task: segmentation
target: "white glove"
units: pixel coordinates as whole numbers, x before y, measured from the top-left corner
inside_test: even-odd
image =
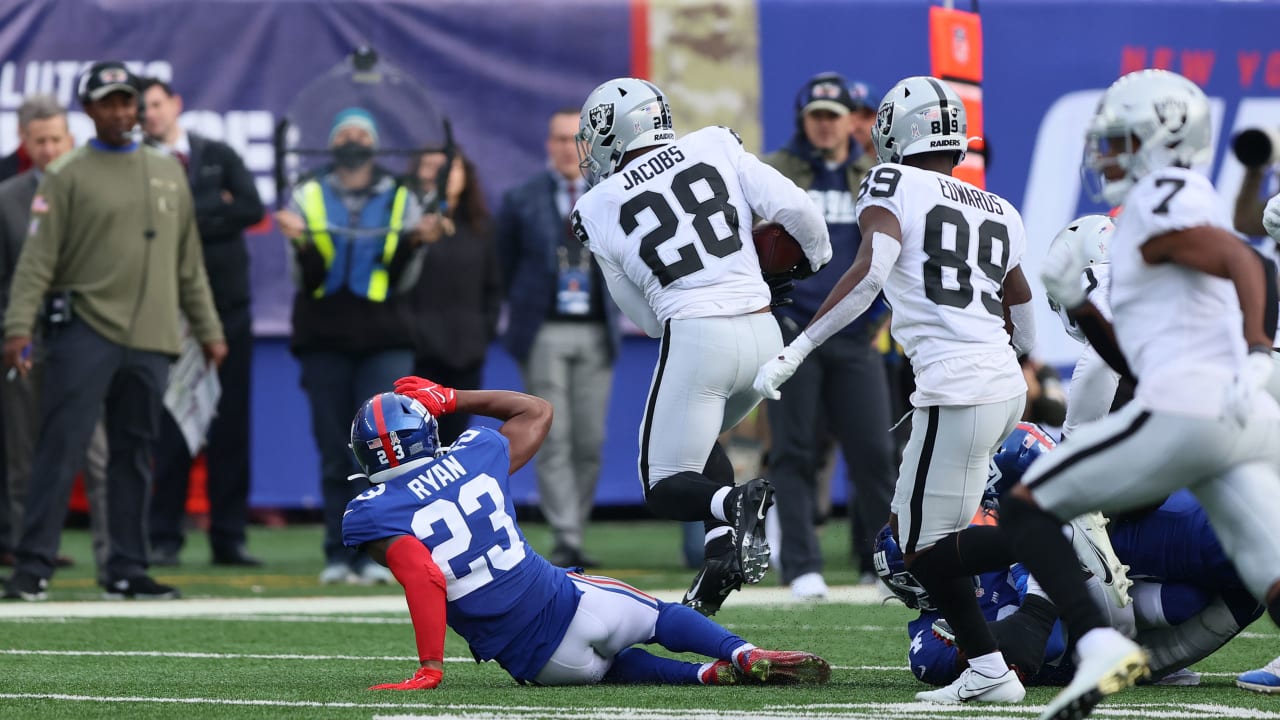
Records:
[[[1247,355],[1243,366],[1227,390],[1225,402],[1225,411],[1228,417],[1234,419],[1242,425],[1246,423],[1253,410],[1255,400],[1266,384],[1274,368],[1274,362],[1270,350],[1253,350]]]
[[[1089,261],[1075,248],[1076,243],[1060,242],[1053,245],[1045,256],[1040,275],[1041,280],[1051,301],[1068,310],[1078,307],[1086,301],[1087,296],[1081,276]]]
[[[1280,193],[1270,198],[1265,208],[1263,214],[1262,221],[1264,228],[1269,236],[1277,242],[1280,242]]]
[[[754,389],[766,399],[778,400],[781,396],[778,388],[792,376],[807,356],[817,346],[802,332],[792,343],[784,347],[779,355],[762,365],[757,374],[753,383]]]

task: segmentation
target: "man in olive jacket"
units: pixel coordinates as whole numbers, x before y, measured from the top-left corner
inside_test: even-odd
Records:
[[[815,525],[818,506],[816,475],[823,458],[822,439],[829,434],[840,443],[854,492],[850,492],[853,555],[865,578],[876,579],[871,557],[874,535],[888,518],[895,478],[888,385],[883,362],[872,343],[888,312],[883,300],[878,298],[869,310],[807,358],[787,384],[780,400],[767,403],[772,442],[767,477],[776,489],[776,512],[781,530],[780,557],[782,579],[799,599],[820,599],[827,594]],[[861,178],[877,162],[853,139],[850,112],[857,107],[847,88],[849,83],[837,73],[824,73],[809,79],[796,100],[796,133],[785,147],[764,159],[807,192],[826,218],[833,251],[831,263],[791,291],[792,304],[774,310],[786,342],[790,342],[812,319],[838,280],[851,266],[861,241],[854,210]]]
[[[96,127],[96,139],[50,163],[33,201],[30,234],[21,252],[5,317],[4,365],[19,373],[29,372],[31,336],[41,310],[44,331],[41,417],[34,466],[42,482],[33,484],[28,495],[14,575],[5,583],[5,598],[43,600],[52,575],[73,478],[98,417],[104,411],[110,456],[107,475],[108,554],[102,582],[108,598],[174,598],[179,592],[148,576],[144,514],[150,488],[152,447],[170,362],[180,351],[179,310],[187,317],[210,362],[220,363],[227,352],[205,271],[191,194],[181,165],[169,155],[139,145],[130,134],[137,121],[137,81],[120,62],[99,62],[91,67],[79,84],[80,101]]]

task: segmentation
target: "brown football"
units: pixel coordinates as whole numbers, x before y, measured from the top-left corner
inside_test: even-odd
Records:
[[[753,238],[759,259],[759,263],[762,270],[769,273],[778,273],[790,270],[806,260],[802,248],[780,223],[766,222],[758,225],[753,229]]]

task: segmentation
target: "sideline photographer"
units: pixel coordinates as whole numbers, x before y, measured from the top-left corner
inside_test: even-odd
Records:
[[[1280,163],[1280,128],[1254,128],[1244,130],[1237,134],[1232,142],[1232,151],[1245,168],[1244,178],[1235,202],[1233,223],[1236,230],[1250,236],[1261,236],[1267,234],[1263,221],[1264,208],[1268,198],[1276,194],[1273,188],[1267,188],[1267,196],[1262,194],[1269,175],[1275,174],[1272,169]]]

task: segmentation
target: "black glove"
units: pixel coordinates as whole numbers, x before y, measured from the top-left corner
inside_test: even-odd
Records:
[[[770,289],[771,294],[770,307],[775,309],[789,305],[793,303],[793,298],[786,297],[794,288],[794,283],[790,271],[782,273],[764,273],[763,277]]]
[[[792,280],[802,280],[816,274],[817,270],[813,270],[808,259],[802,259],[798,265],[786,273]]]

